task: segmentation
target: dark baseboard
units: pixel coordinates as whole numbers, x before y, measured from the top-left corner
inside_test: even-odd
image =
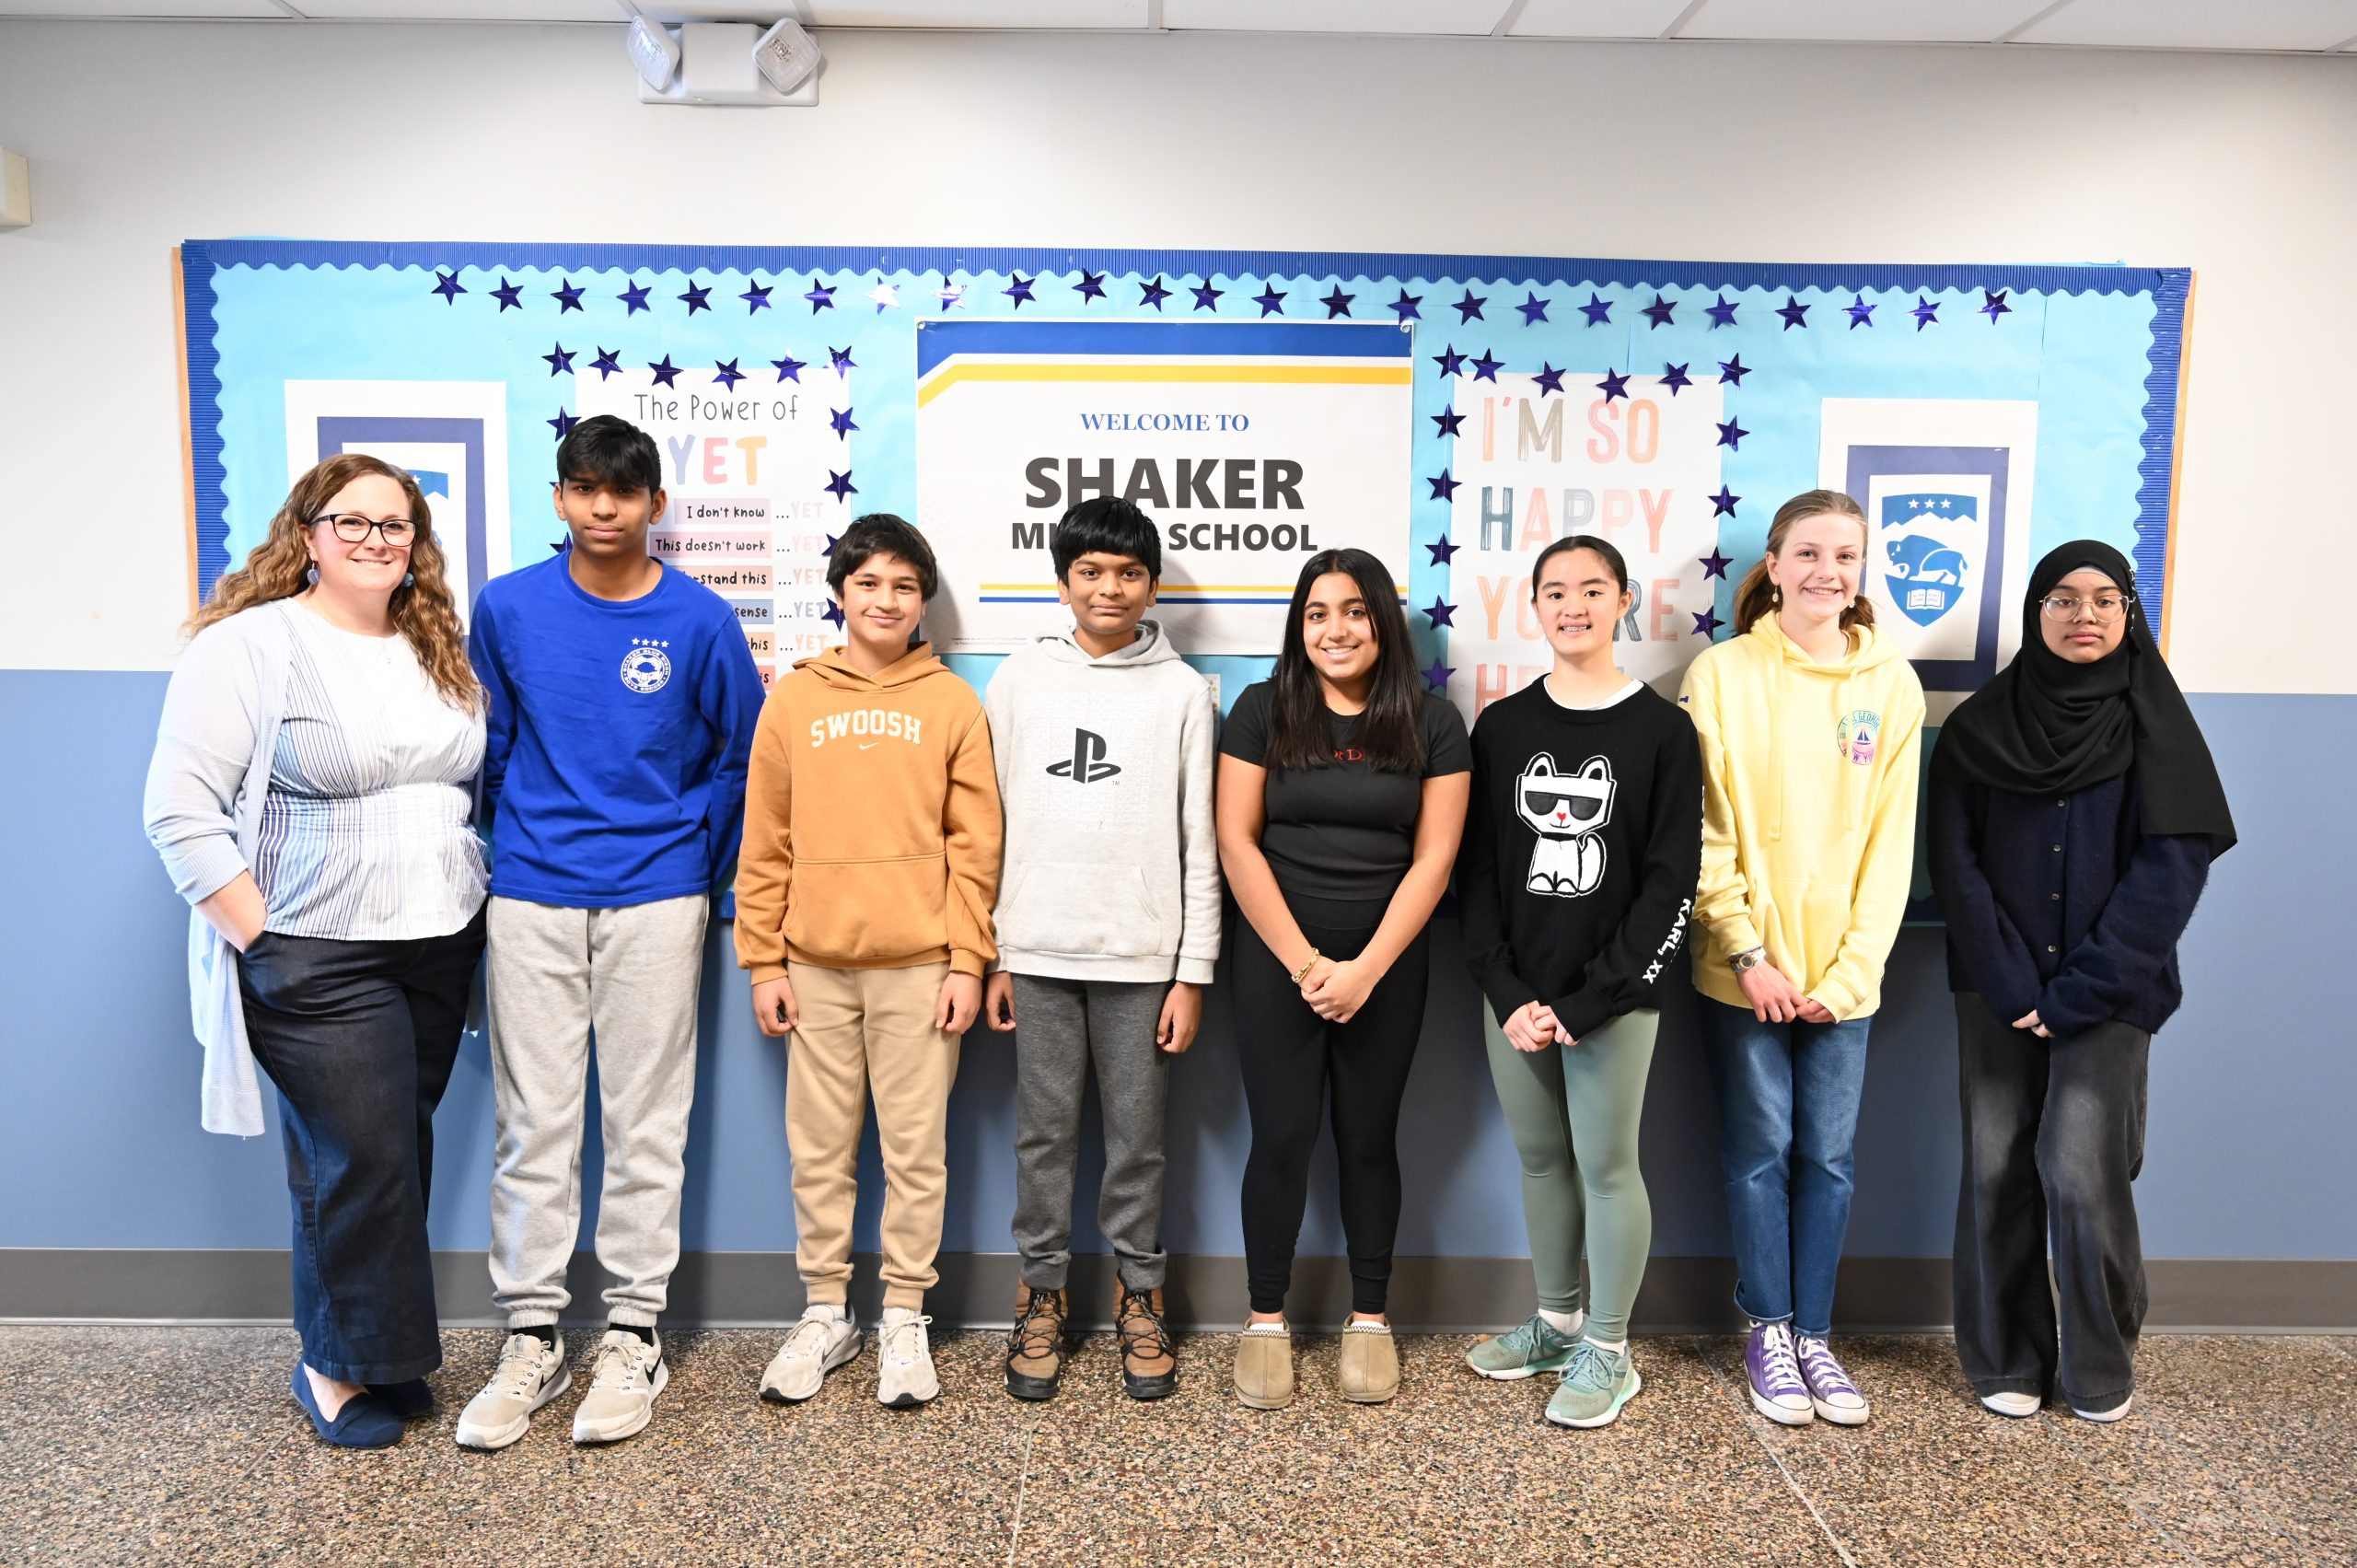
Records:
[[[291,1309],[286,1254],[278,1250],[0,1249],[0,1320],[63,1322],[284,1322]],[[2357,1332],[2357,1260],[2156,1260],[2150,1261],[2150,1331]],[[1492,1331],[1518,1321],[1534,1292],[1527,1259],[1399,1258],[1389,1300],[1393,1320],[1405,1331]],[[776,1326],[795,1318],[805,1302],[792,1254],[710,1252],[685,1255],[673,1280],[668,1320],[684,1327]],[[1842,1263],[1836,1326],[1844,1331],[1941,1332],[1950,1324],[1949,1260],[1939,1258],[1850,1258]],[[1733,1263],[1721,1258],[1654,1258],[1632,1317],[1638,1333],[1726,1332],[1742,1323],[1732,1304]],[[1009,1320],[1019,1278],[1012,1253],[945,1253],[928,1307],[944,1326],[1003,1326]],[[1167,1308],[1176,1325],[1207,1330],[1235,1326],[1246,1302],[1243,1260],[1222,1255],[1173,1257],[1167,1283]],[[449,1327],[496,1326],[483,1253],[454,1250],[435,1255],[439,1301]],[[1349,1307],[1349,1282],[1342,1260],[1318,1257],[1297,1262],[1291,1311],[1304,1325],[1339,1324]],[[1071,1283],[1078,1323],[1109,1325],[1115,1282],[1109,1258],[1075,1258]],[[591,1254],[575,1254],[569,1280],[579,1321],[597,1322],[604,1277]],[[880,1307],[874,1257],[859,1257],[853,1305],[866,1318]]]

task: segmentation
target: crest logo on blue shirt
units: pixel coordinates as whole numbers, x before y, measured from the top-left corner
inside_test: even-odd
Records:
[[[1928,627],[1945,616],[1963,599],[1970,563],[1955,542],[1958,533],[1941,525],[1978,525],[1980,504],[1975,496],[1948,493],[1917,492],[1887,494],[1882,499],[1881,528],[1907,530],[1885,540],[1887,600],[1916,624]],[[1978,537],[1978,528],[1961,530],[1966,537]]]
[[[631,691],[643,694],[655,692],[667,684],[671,672],[671,662],[667,653],[668,640],[633,639],[633,645],[622,662],[621,675],[623,684]]]

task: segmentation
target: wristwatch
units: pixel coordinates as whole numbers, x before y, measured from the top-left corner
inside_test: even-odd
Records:
[[[1730,970],[1738,977],[1765,961],[1765,947],[1756,947],[1747,951],[1735,955],[1727,960]]]

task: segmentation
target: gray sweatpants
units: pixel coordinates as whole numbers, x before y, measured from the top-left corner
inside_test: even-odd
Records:
[[[495,1167],[492,1182],[490,1271],[496,1302],[512,1328],[555,1323],[571,1300],[563,1282],[579,1231],[581,1148],[593,1031],[600,1094],[604,1172],[595,1245],[598,1260],[615,1282],[604,1294],[610,1321],[652,1326],[666,1306],[668,1280],[678,1261],[684,1148],[694,1089],[697,1010],[709,899],[693,895],[622,908],[566,909],[495,897],[489,900],[488,1007],[496,1109]]]
[[[1085,1089],[1092,1062],[1096,1069],[1106,1155],[1099,1201],[1099,1227],[1115,1251],[1120,1279],[1134,1289],[1150,1290],[1163,1285],[1167,1258],[1160,1244],[1169,1059],[1155,1040],[1168,982],[1087,981],[1016,974],[1013,980],[1016,1024],[1017,1090],[1016,1205],[1012,1227],[1026,1283],[1039,1289],[1063,1289],[1069,1270],[1074,1183]]]

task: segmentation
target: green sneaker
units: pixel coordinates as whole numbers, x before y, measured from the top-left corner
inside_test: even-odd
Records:
[[[1584,1339],[1573,1352],[1570,1366],[1546,1409],[1546,1419],[1551,1423],[1573,1428],[1596,1428],[1613,1423],[1625,1404],[1643,1388],[1630,1351],[1609,1352]]]
[[[1481,1376],[1497,1380],[1520,1380],[1542,1372],[1561,1371],[1572,1364],[1575,1342],[1554,1330],[1544,1318],[1535,1314],[1527,1322],[1513,1330],[1479,1342],[1466,1354],[1468,1365]]]

